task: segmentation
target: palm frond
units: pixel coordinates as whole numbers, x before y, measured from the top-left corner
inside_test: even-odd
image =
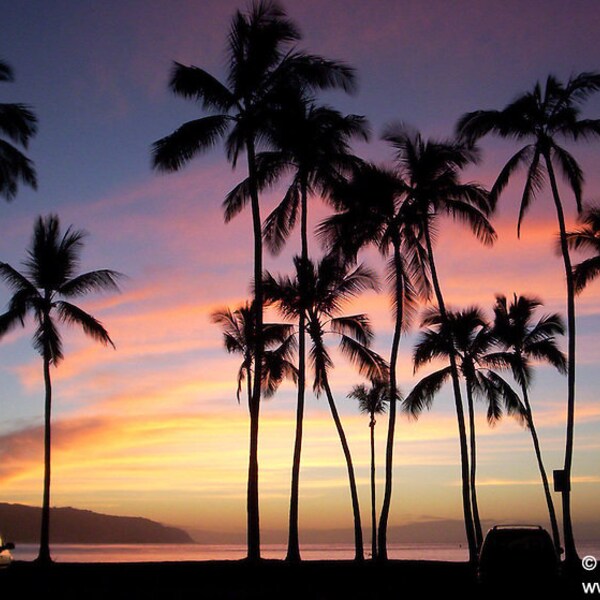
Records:
[[[493,227],[486,217],[479,209],[464,201],[446,199],[446,210],[453,218],[467,224],[479,241],[488,246],[492,245],[497,240],[497,235]]]
[[[532,358],[546,362],[555,367],[561,374],[565,375],[567,372],[567,362],[565,354],[559,349],[553,339],[546,339],[528,344],[527,349],[528,353]]]
[[[330,324],[333,331],[340,334],[350,335],[361,344],[366,345],[370,344],[374,336],[368,317],[364,314],[357,315],[338,317],[331,319]]]
[[[300,85],[309,91],[339,88],[348,93],[356,91],[356,81],[355,70],[343,62],[326,59],[320,56],[295,52],[289,56],[280,69],[279,76]]]
[[[552,145],[552,157],[557,163],[561,171],[564,178],[571,188],[575,196],[578,212],[582,212],[582,197],[583,173],[580,166],[572,155],[568,151],[556,144]]]
[[[419,368],[435,359],[440,358],[447,359],[452,351],[451,341],[437,331],[429,329],[421,332],[413,351],[413,357],[414,371],[416,372]]]
[[[358,369],[360,374],[372,380],[381,380],[386,378],[388,371],[388,366],[385,360],[378,354],[365,345],[350,337],[342,334],[340,338],[339,346],[341,351]]]
[[[600,275],[600,255],[583,261],[575,266],[573,270],[573,276],[576,293],[581,293],[586,286]]]
[[[492,371],[487,371],[486,377],[497,391],[502,402],[502,407],[509,416],[516,418],[519,423],[524,425],[526,421],[526,409],[521,400],[519,395],[505,379],[498,374]],[[498,420],[492,412],[488,412],[488,422],[496,421]]]
[[[541,154],[538,148],[536,147],[529,166],[527,170],[527,175],[525,184],[522,195],[519,212],[517,227],[517,236],[520,237],[521,227],[524,217],[537,193],[543,189],[544,183],[544,170],[540,163],[540,158]]]
[[[66,297],[74,297],[81,296],[94,291],[119,291],[118,280],[123,278],[124,275],[116,271],[105,269],[101,269],[82,274],[66,282],[58,288],[58,292]]]
[[[200,101],[205,109],[215,109],[220,111],[227,112],[232,108],[235,103],[235,98],[231,92],[219,81],[213,76],[204,70],[194,66],[186,66],[174,61],[169,86],[174,94],[186,98],[192,98]]]
[[[387,275],[386,280],[391,293],[392,307],[393,317],[401,319],[401,328],[403,332],[407,332],[410,328],[417,313],[419,296],[424,297],[424,293],[418,294],[413,283],[413,279],[418,279],[418,275],[408,276],[405,261],[401,258],[399,262],[393,257],[388,261],[387,268]]]
[[[187,122],[171,134],[155,142],[152,147],[152,165],[154,169],[161,171],[178,171],[198,154],[211,148],[224,136],[229,127],[231,118],[226,115],[214,115]]]
[[[596,72],[584,72],[571,77],[564,88],[564,93],[566,98],[573,102],[579,103],[586,99],[592,94],[600,90],[600,73]]]
[[[311,334],[312,344],[309,351],[309,361],[312,367],[314,375],[313,389],[318,398],[326,386],[327,379],[327,373],[334,365],[332,360],[327,350],[323,344],[321,339],[313,334]],[[309,330],[310,333],[310,325]]]
[[[531,160],[535,149],[535,145],[527,145],[516,153],[509,159],[500,172],[490,191],[490,198],[493,204],[495,204],[498,198],[508,184],[513,174],[522,166],[527,162]]]
[[[300,200],[300,191],[299,186],[294,183],[289,186],[283,199],[267,218],[263,227],[263,236],[268,248],[274,255],[278,255],[281,251],[295,225],[297,219]]]
[[[40,318],[37,326],[34,332],[33,341],[33,348],[43,357],[47,357],[51,365],[57,366],[64,357],[62,339],[58,330],[54,322],[51,318],[43,319]]]
[[[22,293],[24,292],[32,296],[39,295],[37,288],[22,274],[7,263],[0,263],[0,278],[7,283],[12,290],[16,293]]]
[[[114,348],[116,348],[107,331],[101,323],[91,315],[74,305],[64,301],[59,301],[55,303],[59,318],[64,322],[68,324],[80,326],[86,335],[99,342],[105,345],[110,345]]]
[[[34,189],[37,189],[37,176],[32,161],[21,152],[9,143],[0,139],[0,195],[9,201],[13,199],[17,192],[19,182],[29,186]]]
[[[26,148],[31,137],[35,135],[37,131],[37,118],[31,110],[25,104],[0,104],[0,131],[10,139]]]
[[[0,59],[0,81],[10,82],[14,81],[14,73],[12,67],[4,60]]]
[[[572,230],[566,234],[566,241],[571,249],[579,251],[590,251],[600,254],[600,227],[593,228],[591,227],[585,227]]]
[[[27,301],[19,301],[15,298],[24,294],[17,292],[11,300],[11,305],[7,311],[0,315],[0,338],[4,336],[19,325],[24,326],[24,321],[28,307]]]
[[[250,180],[246,178],[232,189],[226,196],[222,204],[224,212],[224,219],[225,223],[228,223],[243,210],[251,199],[251,189]]]
[[[409,415],[416,420],[425,409],[430,409],[436,396],[445,383],[448,381],[451,375],[451,368],[448,366],[429,375],[423,378],[415,385],[413,389],[405,398],[402,404],[403,411]]]
[[[359,410],[362,414],[367,414],[373,416],[386,413],[389,400],[389,386],[383,382],[372,382],[369,389],[363,384],[354,386],[351,391],[347,394],[347,398],[358,400]]]
[[[479,110],[466,113],[459,118],[455,129],[459,138],[469,144],[473,144],[481,138],[490,133],[502,127],[502,115],[500,111],[494,110]]]

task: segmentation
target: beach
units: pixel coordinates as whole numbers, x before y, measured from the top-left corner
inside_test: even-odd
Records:
[[[242,561],[173,562],[169,563],[59,563],[46,567],[19,561],[0,572],[0,583],[4,595],[12,598],[41,596],[65,599],[185,598],[190,597],[218,599],[263,599],[304,598],[312,600],[415,597],[424,598],[450,597],[471,598],[490,598],[496,590],[483,589],[477,582],[475,571],[466,563],[423,561],[390,561],[386,564],[358,563],[351,561],[309,561],[294,565],[275,560],[264,560],[254,564]],[[584,596],[580,582],[592,580],[581,571],[553,585],[553,597],[575,598]],[[542,582],[532,581],[526,590],[521,582],[511,582],[508,573],[506,585],[502,592],[516,598],[547,591]]]

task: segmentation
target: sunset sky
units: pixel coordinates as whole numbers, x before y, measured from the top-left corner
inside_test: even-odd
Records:
[[[172,96],[167,87],[172,61],[200,66],[223,79],[225,42],[231,16],[245,2],[229,0],[32,0],[1,3],[3,19],[0,56],[14,67],[17,82],[0,86],[1,101],[30,103],[39,119],[39,131],[28,152],[38,169],[39,191],[22,188],[14,202],[0,204],[0,260],[20,267],[36,216],[57,212],[63,224],[89,231],[81,269],[111,268],[126,274],[121,295],[89,296],[80,303],[106,325],[118,350],[101,348],[75,330],[64,330],[66,360],[54,372],[53,505],[146,517],[193,529],[244,533],[248,429],[247,409],[234,398],[239,358],[225,353],[219,329],[210,323],[210,312],[225,306],[234,307],[248,297],[252,262],[252,237],[249,211],[225,226],[220,205],[226,193],[245,176],[244,162],[233,172],[220,147],[198,158],[179,174],[155,174],[150,167],[150,144],[202,112],[194,103]],[[359,156],[390,165],[392,153],[378,135],[392,121],[410,122],[427,136],[448,137],[462,112],[483,108],[499,108],[552,72],[564,80],[574,73],[600,69],[600,10],[593,0],[472,1],[416,0],[287,0],[283,4],[304,33],[301,48],[349,63],[358,70],[358,94],[327,93],[321,100],[345,112],[365,115],[371,123],[373,142],[355,146]],[[562,263],[555,251],[555,214],[546,189],[524,222],[521,240],[516,238],[516,219],[522,184],[521,178],[504,193],[493,221],[500,237],[494,248],[483,248],[462,228],[444,220],[436,249],[443,289],[453,308],[478,304],[490,312],[495,293],[536,295],[543,299],[546,311],[565,311]],[[417,422],[399,418],[392,524],[461,518],[460,472],[456,420],[449,390],[443,390],[433,409]],[[43,384],[41,359],[31,347],[31,323],[0,341],[0,501],[41,504]],[[484,520],[548,523],[529,432],[507,419],[490,430],[479,406],[479,507]],[[593,283],[578,300],[577,424],[572,515],[579,533],[598,520],[600,489],[600,405],[597,392],[600,374],[600,282]],[[351,528],[352,515],[343,455],[325,400],[308,393],[301,489],[301,528]],[[293,385],[285,384],[275,398],[263,404],[260,444],[261,520],[266,529],[286,528],[295,412]],[[548,471],[563,467],[566,379],[545,367],[537,368],[532,400]],[[368,514],[369,421],[345,395],[362,379],[337,355],[332,383],[356,465],[365,522]],[[347,309],[369,313],[376,328],[376,349],[388,357],[392,330],[389,298],[385,293],[367,293]],[[516,145],[486,138],[482,163],[466,175],[489,186]],[[600,198],[599,142],[572,148],[586,174],[585,198]],[[407,394],[416,380],[410,364],[414,333],[403,340],[399,367],[402,391]],[[267,269],[285,273],[299,245],[297,231],[280,258],[266,257]],[[380,417],[377,428],[381,483],[386,420]],[[319,199],[313,199],[311,221],[316,223],[329,213]],[[263,198],[264,216],[281,197],[281,187]],[[565,189],[563,197],[570,224],[575,222],[574,198]],[[586,105],[585,115],[600,118],[600,94]],[[362,258],[381,272],[381,261],[372,250]],[[8,288],[1,285],[0,306],[9,300]]]

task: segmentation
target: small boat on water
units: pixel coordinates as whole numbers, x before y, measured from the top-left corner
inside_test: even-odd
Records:
[[[10,542],[5,543],[1,535],[0,537],[0,567],[4,567],[9,565],[13,562],[13,558],[11,550],[14,550],[14,544]]]

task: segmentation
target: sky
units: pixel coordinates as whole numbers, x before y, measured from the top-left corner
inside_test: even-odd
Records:
[[[210,322],[211,312],[226,306],[234,308],[248,298],[252,263],[251,217],[246,211],[225,226],[220,205],[226,193],[245,176],[243,162],[233,171],[220,147],[195,159],[178,174],[156,174],[150,167],[150,144],[202,113],[200,106],[172,95],[167,86],[172,61],[200,66],[221,78],[225,77],[225,45],[230,18],[247,4],[233,0],[1,1],[3,28],[0,56],[14,67],[17,81],[0,87],[0,101],[29,103],[39,118],[39,131],[27,151],[38,172],[39,190],[21,188],[14,202],[0,204],[0,260],[19,268],[37,216],[58,213],[62,224],[88,231],[81,269],[111,268],[126,274],[121,293],[86,297],[80,304],[103,322],[116,344],[116,351],[98,346],[75,330],[64,330],[66,360],[54,371],[52,504],[115,514],[139,515],[195,530],[224,531],[244,537],[248,428],[247,408],[235,398],[238,357],[225,354],[219,329]],[[359,156],[391,166],[393,153],[379,137],[386,123],[402,121],[417,127],[425,136],[447,138],[460,114],[471,110],[501,107],[551,73],[561,78],[600,68],[600,13],[592,0],[495,1],[289,0],[282,3],[304,34],[300,48],[352,64],[358,74],[358,93],[327,92],[319,101],[370,119],[373,140],[354,146]],[[494,248],[484,248],[461,227],[448,221],[441,222],[436,250],[443,289],[450,307],[481,306],[489,313],[496,294],[531,294],[544,300],[544,312],[565,311],[562,264],[555,250],[557,225],[547,189],[541,192],[517,240],[516,225],[522,177],[505,191],[492,222],[499,236]],[[461,518],[460,471],[456,419],[449,390],[443,390],[431,411],[415,422],[399,417],[391,525]],[[0,340],[0,501],[40,505],[42,492],[43,377],[41,360],[31,346],[31,323]],[[482,406],[478,406],[479,511],[487,522],[548,522],[529,432],[507,419],[490,429]],[[600,490],[600,406],[597,401],[600,319],[600,283],[594,282],[578,299],[577,420],[572,513],[580,538],[598,518]],[[343,455],[325,401],[308,394],[301,482],[300,526],[304,529],[351,528],[352,515]],[[274,399],[263,402],[260,437],[261,520],[265,529],[286,528],[295,412],[293,386],[286,382]],[[536,370],[532,399],[547,470],[562,468],[567,380],[541,364]],[[336,354],[332,386],[355,461],[365,523],[369,512],[369,421],[345,395],[362,379]],[[386,290],[366,294],[346,308],[370,314],[376,333],[375,349],[388,356],[393,324]],[[489,186],[516,147],[512,142],[485,139],[482,162],[464,176]],[[586,175],[585,198],[600,197],[599,143],[572,148]],[[401,390],[407,394],[426,368],[414,376],[411,363],[415,332],[403,339],[399,364]],[[267,269],[287,273],[299,243],[297,231],[280,257],[265,257]],[[379,494],[381,498],[386,417],[377,420]],[[265,216],[281,197],[284,182],[261,199]],[[316,197],[309,210],[313,226],[330,212]],[[574,199],[562,188],[568,222],[575,223]],[[600,95],[586,103],[585,116],[600,117]],[[372,250],[362,258],[381,273],[383,264]],[[0,305],[9,301],[9,289],[0,285]],[[312,240],[313,255],[319,255],[318,241]]]

